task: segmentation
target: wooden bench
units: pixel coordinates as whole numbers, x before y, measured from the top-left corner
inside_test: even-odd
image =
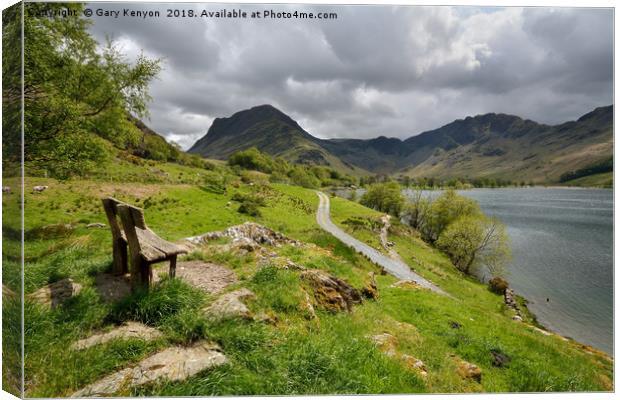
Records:
[[[143,210],[112,198],[106,198],[104,204],[111,226],[115,225],[119,232],[114,233],[116,228],[112,227],[113,237],[113,246],[117,246],[113,254],[117,255],[114,261],[114,271],[127,271],[127,248],[128,246],[131,263],[132,288],[149,287],[152,279],[152,270],[151,265],[159,262],[170,261],[169,276],[173,279],[175,275],[177,255],[188,252],[184,248],[161,238],[148,228],[145,222]],[[120,216],[123,229],[121,232],[116,219],[116,215]]]
[[[127,246],[127,241],[124,232],[120,227],[118,218],[117,205],[126,204],[112,197],[102,199],[103,206],[112,232],[113,262],[112,272],[117,275],[125,275],[128,271]]]

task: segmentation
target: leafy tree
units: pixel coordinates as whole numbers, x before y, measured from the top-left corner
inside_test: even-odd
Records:
[[[248,149],[234,153],[229,157],[228,164],[232,166],[236,165],[246,169],[251,169],[267,173],[271,173],[274,168],[274,162],[272,158],[261,152],[257,148],[253,147]]]
[[[108,140],[121,147],[139,140],[138,132],[127,117],[130,113],[140,117],[147,115],[148,85],[160,70],[160,62],[141,56],[132,65],[111,41],[101,48],[86,30],[92,21],[82,17],[83,4],[71,3],[26,3],[24,19],[24,143],[25,161],[34,167],[45,169],[61,179],[92,167],[106,155],[105,145],[97,136]],[[3,47],[13,54],[21,43],[13,38],[19,22],[7,15],[5,19]],[[5,103],[12,105],[20,101],[21,87],[19,80],[7,79],[3,94]],[[20,146],[20,137],[13,132],[6,136],[10,141],[9,146]],[[62,16],[57,12],[69,9],[78,16]],[[42,16],[43,10],[56,11],[52,16]],[[19,109],[9,108],[14,119]],[[5,71],[16,69],[10,62]]]
[[[469,216],[481,216],[482,214],[479,206],[476,201],[459,195],[453,190],[447,190],[440,196],[429,204],[425,204],[424,208],[418,210],[421,214],[417,217],[419,218],[418,227],[424,239],[432,243],[436,241],[445,229],[453,222],[462,217]]]
[[[461,217],[451,223],[441,234],[436,243],[437,247],[446,253],[457,268],[467,274],[471,274],[480,268],[485,268],[492,276],[499,276],[503,274],[505,264],[510,258],[510,248],[504,225],[497,218],[489,218],[479,215],[470,215]]]
[[[399,216],[404,207],[405,201],[401,191],[400,185],[396,182],[389,182],[385,183],[379,183],[371,185],[366,193],[360,198],[360,203],[368,207],[397,216]]]

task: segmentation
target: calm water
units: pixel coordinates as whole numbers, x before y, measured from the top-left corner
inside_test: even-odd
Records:
[[[529,308],[544,326],[563,335],[594,346],[609,353],[613,354],[613,191],[592,189],[560,189],[525,188],[521,189],[477,189],[461,191],[460,194],[477,200],[486,214],[500,218],[507,227],[514,258],[508,268],[508,278],[512,287],[530,301]],[[440,192],[432,192],[433,197]]]

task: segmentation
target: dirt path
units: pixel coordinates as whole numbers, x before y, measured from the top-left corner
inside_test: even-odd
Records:
[[[399,258],[394,259],[384,255],[375,249],[347,234],[333,223],[330,218],[330,208],[329,197],[321,192],[317,192],[319,199],[319,205],[316,218],[319,226],[336,237],[341,241],[367,257],[376,264],[384,268],[387,272],[400,279],[414,281],[420,286],[441,294],[448,295],[443,290],[414,272],[412,271],[410,267]]]

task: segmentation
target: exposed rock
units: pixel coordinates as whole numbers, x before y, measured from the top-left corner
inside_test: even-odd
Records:
[[[76,283],[70,278],[66,278],[59,281],[47,285],[28,295],[31,299],[43,305],[48,306],[55,307],[67,300],[76,295],[81,291],[82,287],[81,285]]]
[[[95,277],[95,289],[101,297],[104,302],[115,302],[127,296],[131,293],[131,288],[130,275],[128,274],[121,276],[109,274],[100,274]]]
[[[416,282],[412,280],[401,280],[389,286],[392,288],[396,288],[413,289],[422,289],[422,286],[421,286]]]
[[[261,312],[254,317],[254,321],[264,323],[271,325],[276,325],[278,321],[278,320],[277,316],[271,313]]]
[[[375,273],[371,271],[371,272],[368,273],[368,277],[366,285],[362,288],[361,293],[363,296],[369,299],[377,299],[378,297],[378,291],[375,277]]]
[[[507,306],[516,312],[516,315],[521,317],[521,312],[517,303],[515,299],[515,295],[513,290],[508,288],[504,291],[504,301]]]
[[[493,278],[489,280],[489,287],[492,292],[499,294],[505,294],[506,289],[509,287],[508,282],[504,279],[500,277],[493,277]]]
[[[402,360],[408,368],[417,372],[422,376],[426,377],[428,373],[426,365],[420,360],[408,354],[404,354],[400,356]]]
[[[110,396],[122,390],[162,380],[175,381],[182,381],[204,370],[226,364],[228,359],[222,354],[217,346],[209,343],[202,342],[189,347],[174,347],[168,348],[142,361],[136,366],[132,368],[126,368],[110,375],[74,393],[71,397],[85,397]]]
[[[200,236],[187,238],[186,240],[193,243],[198,244],[208,243],[208,241],[218,239],[224,237],[232,238],[232,244],[235,245],[235,242],[240,242],[245,245],[249,245],[254,249],[258,246],[268,245],[269,246],[279,247],[283,245],[300,245],[301,243],[295,240],[288,238],[282,234],[264,226],[251,222],[247,222],[240,225],[230,227],[223,231],[210,232]]]
[[[49,188],[49,186],[45,185],[38,185],[33,187],[33,193],[41,193]]]
[[[247,288],[243,288],[223,295],[212,304],[204,310],[206,314],[209,318],[217,320],[222,319],[232,318],[253,319],[250,311],[242,301],[242,300],[255,298],[255,294]]]
[[[300,274],[301,279],[308,283],[313,290],[315,299],[319,305],[329,311],[335,312],[344,311],[352,311],[353,305],[361,303],[362,299],[358,290],[354,288],[344,281],[320,270],[313,269],[304,271]]]
[[[461,324],[455,321],[450,321],[449,324],[452,329],[459,329],[463,326]]]
[[[145,340],[152,340],[161,337],[162,333],[156,329],[137,322],[130,321],[105,333],[99,333],[76,342],[72,345],[72,349],[79,350],[85,349],[96,345],[101,344],[117,339],[128,339],[135,338]]]
[[[87,225],[87,228],[105,228],[106,226],[105,224],[101,223],[91,223]]]
[[[476,365],[463,360],[458,357],[454,356],[453,358],[457,364],[457,371],[458,375],[465,379],[471,379],[479,382],[481,381],[482,373],[481,369]]]
[[[392,357],[396,355],[397,351],[398,339],[390,333],[383,333],[381,334],[377,334],[370,337],[370,338],[379,348],[383,353],[387,355]]]
[[[306,312],[304,314],[307,319],[316,319],[318,318],[316,314],[315,310],[310,297],[308,293],[304,290],[303,289],[304,299],[301,306],[302,310]]]
[[[523,319],[520,315],[516,315],[511,318],[516,321],[521,322],[523,321]]]
[[[232,270],[220,265],[196,260],[192,261],[178,262],[176,269],[176,278],[182,280],[195,287],[203,290],[208,293],[216,294],[221,292],[230,285],[238,281],[236,274]],[[165,270],[167,275],[168,267],[166,264],[160,264],[161,266],[154,270],[154,283],[161,279],[158,272]]]
[[[503,367],[508,365],[511,360],[511,358],[507,355],[497,350],[491,350],[491,355],[493,359],[492,361],[492,365],[496,367]]]
[[[58,223],[60,224],[52,224],[33,228],[29,230],[24,233],[27,239],[50,239],[54,238],[67,237],[74,231],[75,227],[70,224]]]
[[[12,193],[11,192],[11,187],[7,186],[3,186],[2,188],[2,192],[8,194]]]

